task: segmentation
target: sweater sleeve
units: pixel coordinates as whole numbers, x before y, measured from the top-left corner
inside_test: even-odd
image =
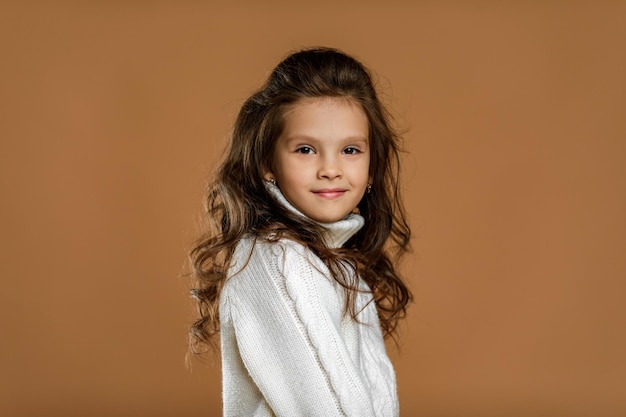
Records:
[[[346,319],[343,314],[343,289],[323,273],[328,271],[321,261],[300,245],[291,242],[273,243],[257,243],[245,267],[234,276],[224,292],[234,326],[238,349],[245,367],[272,410],[278,416],[374,416],[372,399],[363,376],[351,358],[341,331],[341,321]]]

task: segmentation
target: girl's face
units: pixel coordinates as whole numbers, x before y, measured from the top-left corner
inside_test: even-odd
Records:
[[[303,99],[288,109],[284,116],[284,128],[276,143],[272,164],[272,171],[265,173],[265,179],[275,178],[278,186],[288,201],[306,216],[318,222],[329,223],[342,219],[354,209],[363,197],[369,180],[369,164],[370,160],[368,119],[361,107],[350,100],[338,98]]]

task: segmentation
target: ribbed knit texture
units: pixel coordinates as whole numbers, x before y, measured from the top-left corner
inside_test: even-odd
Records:
[[[229,278],[222,291],[220,305],[224,416],[282,416],[286,417],[333,416],[365,417],[370,416],[398,417],[398,404],[394,371],[386,352],[375,305],[369,292],[359,293],[357,297],[358,322],[344,314],[345,294],[343,288],[333,280],[323,262],[303,245],[286,239],[274,242],[246,238],[240,242],[235,252]],[[338,222],[323,225],[327,231],[326,243],[332,247],[340,247],[363,226],[363,217],[352,214]],[[298,211],[284,199],[277,187],[268,186],[274,197],[293,212]],[[361,288],[367,289],[366,283],[360,281]]]

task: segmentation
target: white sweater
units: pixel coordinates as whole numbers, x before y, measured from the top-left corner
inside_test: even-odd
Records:
[[[274,242],[246,238],[241,241],[235,252],[229,278],[221,292],[220,307],[224,416],[283,416],[287,417],[334,416],[364,417],[371,416],[399,416],[394,369],[386,353],[375,304],[369,292],[359,293],[357,299],[358,323],[344,313],[344,289],[333,280],[323,262],[303,245],[286,239]],[[353,214],[335,223],[322,225],[327,229],[327,244],[332,247],[340,247],[363,226],[363,217]],[[275,187],[269,187],[276,198],[297,213]],[[362,288],[367,289],[365,282],[361,281]]]

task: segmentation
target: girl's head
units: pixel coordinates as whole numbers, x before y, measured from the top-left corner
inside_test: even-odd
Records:
[[[337,50],[328,48],[316,48],[303,50],[290,55],[273,70],[263,88],[251,96],[243,105],[236,121],[228,154],[219,174],[219,179],[240,187],[252,216],[262,221],[276,211],[263,183],[264,180],[277,178],[279,186],[290,202],[310,217],[321,222],[337,220],[337,218],[311,215],[304,207],[298,205],[295,197],[281,186],[280,165],[277,161],[277,148],[286,125],[300,114],[312,109],[325,107],[329,114],[352,114],[357,124],[363,120],[367,127],[356,126],[357,135],[366,136],[367,176],[366,184],[359,181],[354,194],[360,193],[354,204],[344,215],[357,206],[366,219],[366,227],[371,233],[360,232],[361,237],[366,237],[372,245],[379,247],[384,243],[393,227],[393,215],[400,207],[396,201],[396,194],[398,151],[398,137],[391,127],[389,117],[378,98],[369,71],[357,60]],[[366,189],[372,190],[365,198],[361,199]],[[402,246],[406,244],[403,237],[398,243]],[[254,219],[250,219],[257,226],[261,226]]]

